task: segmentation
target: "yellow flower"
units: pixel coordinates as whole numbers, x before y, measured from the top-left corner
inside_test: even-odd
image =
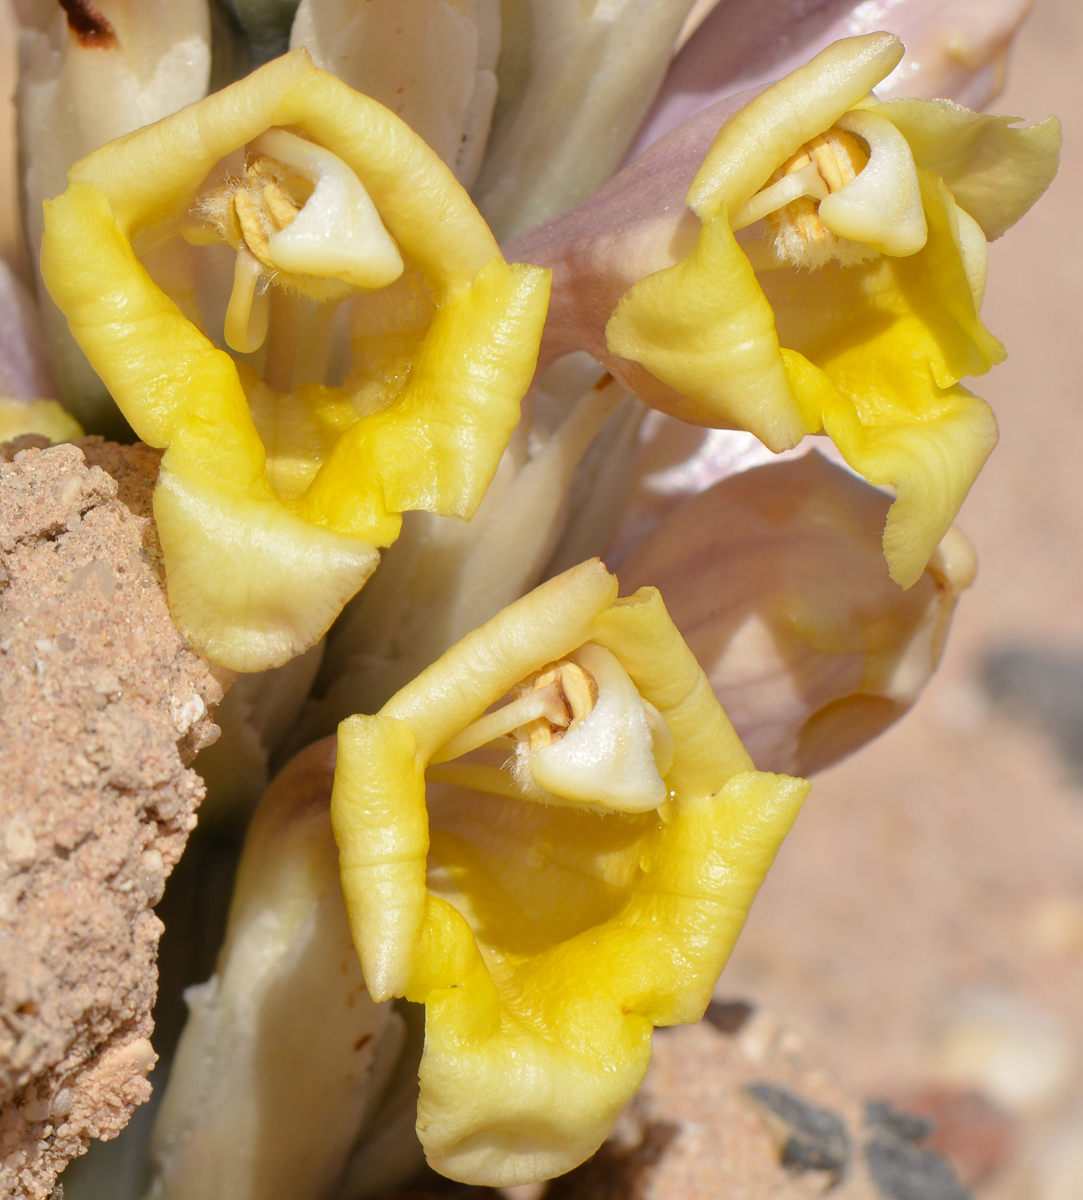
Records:
[[[0,396],[0,442],[10,440],[28,434],[40,434],[54,441],[67,441],[83,437],[83,429],[71,414],[57,401],[44,399],[25,400]]]
[[[699,1020],[752,900],[808,789],[804,781],[757,772],[653,588],[617,601],[617,580],[595,559],[547,582],[467,636],[372,716],[354,716],[342,723],[331,811],[351,926],[372,998],[400,995],[427,1005],[417,1128],[430,1163],[447,1176],[476,1184],[507,1185],[558,1175],[593,1153],[642,1079],[649,1061],[652,1027]],[[501,734],[514,734],[513,756],[491,744]],[[509,691],[515,699],[489,712]]]
[[[483,495],[512,430],[534,367],[548,293],[548,272],[503,261],[492,234],[448,169],[400,119],[315,66],[299,50],[173,116],[102,147],[70,169],[68,190],[46,206],[42,275],[80,345],[142,440],[167,449],[154,501],[175,620],[199,650],[228,667],[249,671],[280,664],[318,639],[398,534],[403,510],[420,509],[469,518]],[[284,304],[284,327],[297,329],[297,305],[359,295],[352,338],[353,370],[342,387],[292,386],[296,372],[276,362],[274,303]],[[241,368],[201,330],[206,320],[193,301],[200,281],[190,257],[207,252],[185,245],[178,234],[192,242],[226,240],[236,252],[233,290],[225,320],[225,341],[239,352],[254,352],[265,339],[269,285],[271,335],[262,382],[249,359]],[[222,178],[221,160],[248,145],[244,176]]]
[[[880,104],[870,91],[900,61],[903,45],[889,33],[842,40],[741,108],[722,127],[687,192],[687,204],[702,223],[694,247],[685,258],[638,281],[624,294],[606,328],[609,351],[641,365],[688,400],[679,415],[706,424],[747,428],[776,451],[792,446],[808,433],[826,432],[865,479],[897,491],[883,540],[892,577],[906,588],[917,581],[998,437],[992,412],[958,382],[965,376],[983,373],[1004,357],[1004,349],[979,320],[988,240],[999,236],[1037,200],[1055,174],[1060,137],[1055,118],[1028,129],[1011,129],[1011,119],[974,113],[946,101],[898,100]],[[737,240],[735,230],[766,225],[764,240]]]

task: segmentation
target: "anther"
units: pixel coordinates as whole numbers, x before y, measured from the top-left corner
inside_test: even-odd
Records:
[[[590,712],[597,698],[597,683],[583,668],[569,660],[564,660],[542,670],[516,687],[514,699],[506,705],[477,719],[453,738],[429,760],[433,763],[441,763],[464,755],[502,737],[511,737],[528,742],[534,749],[550,744]]]
[[[733,213],[730,224],[735,231],[763,220],[777,260],[813,269],[835,259],[845,265],[860,263],[880,253],[898,256],[913,254],[925,244],[927,230],[915,164],[907,142],[890,121],[869,109],[848,111],[832,128],[812,139],[778,169],[769,184]]]
[[[825,227],[820,215],[821,203],[853,182],[867,163],[868,157],[856,137],[834,128],[813,139],[775,173],[782,180],[791,175],[815,173],[824,191],[816,197],[807,190],[804,196],[766,215],[766,236],[772,241],[778,258],[796,265],[816,268],[835,258],[845,264],[863,261],[875,255],[875,251],[867,247],[845,242]]]
[[[218,237],[236,248],[238,256],[227,318],[226,344],[240,353],[258,349],[266,335],[266,314],[258,310],[267,282],[318,301],[335,301],[360,291],[383,287],[397,279],[404,269],[400,253],[361,182],[344,162],[322,147],[282,130],[270,130],[252,143],[243,177],[230,179],[199,199],[197,211]]]

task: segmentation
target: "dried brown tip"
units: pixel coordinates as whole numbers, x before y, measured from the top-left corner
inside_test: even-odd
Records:
[[[69,27],[84,47],[108,48],[118,44],[115,31],[109,22],[90,0],[58,0],[66,14]]]

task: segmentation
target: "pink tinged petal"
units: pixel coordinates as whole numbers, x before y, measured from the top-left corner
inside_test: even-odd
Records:
[[[619,574],[624,563],[648,540],[673,512],[692,498],[733,476],[770,463],[805,457],[809,452],[807,441],[792,450],[775,453],[748,431],[717,429],[695,426],[654,410],[648,412],[641,425],[635,455],[624,471],[625,490],[621,510],[608,541],[597,548],[610,570]],[[852,473],[834,444],[827,437],[816,437],[815,453]]]
[[[907,47],[906,57],[876,91],[882,97],[947,97],[974,109],[988,104],[1003,87],[1006,58],[1011,42],[1035,0],[851,0],[786,0],[768,5],[752,0],[718,4],[677,56],[658,96],[628,153],[629,160],[688,117],[736,93],[780,79],[837,39],[886,29],[898,35]]]
[[[646,402],[687,419],[682,398],[639,365],[609,353],[604,329],[619,300],[638,279],[676,263],[691,250],[702,224],[684,204],[684,196],[725,120],[751,97],[744,95],[723,101],[695,115],[650,148],[592,196],[556,218],[511,240],[503,248],[505,255],[553,269],[550,305],[539,358],[538,376],[561,355],[583,348],[604,364],[617,380]]]
[[[701,665],[759,770],[814,772],[851,753],[906,713],[938,665],[958,594],[971,584],[977,563],[963,534],[951,529],[918,582],[906,592],[890,580],[880,541],[890,498],[814,452],[800,458],[750,469],[720,482],[677,506],[619,568],[623,588],[634,588],[650,580],[659,585],[668,611]]]
[[[26,237],[36,268],[44,225],[43,202],[65,191],[68,168],[91,151],[113,139],[147,125],[205,95],[211,75],[210,18],[206,0],[113,0],[105,13],[90,5],[66,13],[55,3],[17,4],[16,11],[23,25],[19,35],[20,76],[16,95],[23,213]],[[39,273],[36,281],[46,334],[63,399],[91,430],[125,439],[128,427],[105,387],[74,340],[63,317],[47,293]]]
[[[0,259],[0,398],[29,401],[56,396],[56,385],[49,365],[38,313],[28,290],[14,274],[6,262]]]

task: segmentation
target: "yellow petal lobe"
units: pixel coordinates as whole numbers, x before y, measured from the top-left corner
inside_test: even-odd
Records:
[[[877,114],[891,121],[908,141],[917,164],[941,178],[958,203],[978,222],[988,240],[995,240],[1020,219],[1049,186],[1058,170],[1061,141],[1061,124],[1054,116],[1027,128],[1012,128],[1018,119],[972,111],[950,101],[897,99],[876,107]]]
[[[0,443],[28,434],[37,434],[48,438],[54,442],[68,441],[81,437],[84,431],[79,423],[57,400],[37,399],[30,401],[0,397]]]
[[[749,262],[731,232],[725,211],[703,226],[693,250],[678,263],[640,279],[623,295],[605,329],[610,352],[638,362],[687,399],[687,407],[673,414],[696,424],[748,429],[775,452],[793,447],[808,432],[788,383],[779,353],[774,315]]]

